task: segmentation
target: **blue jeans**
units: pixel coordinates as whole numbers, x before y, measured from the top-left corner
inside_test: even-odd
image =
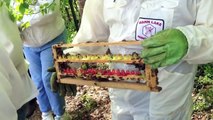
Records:
[[[66,36],[66,31],[64,31],[64,32],[53,40],[40,47],[24,47],[24,53],[26,58],[30,64],[29,67],[30,74],[33,81],[36,86],[39,93],[37,97],[37,99],[39,103],[39,107],[41,112],[46,112],[53,111],[54,114],[59,116],[63,115],[64,111],[65,102],[64,97],[62,97],[57,93],[55,93],[51,91],[50,82],[51,75],[52,73],[47,72],[47,70],[49,67],[53,67],[54,63],[53,64],[52,48],[51,48],[53,44],[59,43],[61,42],[65,42]]]

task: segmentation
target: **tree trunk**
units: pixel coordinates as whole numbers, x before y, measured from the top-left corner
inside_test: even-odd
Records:
[[[78,4],[80,9],[80,14],[82,17],[84,5],[86,0],[78,0]]]

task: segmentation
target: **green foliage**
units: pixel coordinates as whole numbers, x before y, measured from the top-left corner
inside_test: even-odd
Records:
[[[2,3],[4,2],[0,1],[0,7],[4,4]]]
[[[10,4],[10,0],[0,0],[3,1],[6,5],[7,6],[11,5]]]
[[[49,11],[53,11],[55,9],[56,3],[53,1],[51,4],[47,3],[40,5],[40,11],[43,15],[48,13]]]
[[[66,115],[67,120],[82,120],[82,118],[88,118],[89,120],[90,113],[94,111],[97,107],[97,102],[89,96],[85,94],[81,96],[80,95],[80,100],[81,100],[79,104],[77,105],[78,109],[75,110]]]
[[[37,0],[15,0],[14,3],[11,3],[15,6],[11,6],[10,4],[10,0],[6,0],[5,2],[8,8],[10,17],[12,21],[21,21],[23,19],[24,15],[29,15],[36,14],[40,13],[44,15],[45,13],[46,15],[49,11],[53,11],[54,10],[56,5],[55,0],[51,3],[45,3],[41,5],[40,4],[40,8],[39,11],[35,11],[29,6],[31,5],[35,5],[37,2]],[[24,29],[30,26],[29,22],[25,22],[27,23],[22,23],[21,27],[23,27],[20,29]],[[4,4],[2,3],[4,2],[0,3],[0,4]]]
[[[2,1],[0,1],[0,6],[1,8],[4,2]]]
[[[74,22],[72,21],[65,20],[65,23],[67,31],[67,43],[71,43],[77,32],[75,28]]]
[[[92,110],[97,106],[97,102],[89,96],[88,95],[84,95],[81,97],[84,107],[85,105],[85,110],[87,111],[91,111]]]
[[[20,28],[22,32],[26,27],[27,29],[30,25],[30,22],[26,22],[22,24],[21,24]]]
[[[25,12],[29,7],[30,6],[26,3],[21,3],[23,4],[19,4],[21,5],[17,7],[19,7],[19,11],[21,14],[25,14]]]
[[[61,0],[60,2],[62,15],[65,21],[65,23],[67,31],[67,37],[68,35],[67,39],[67,43],[73,42],[72,41],[72,40],[75,36],[77,32],[75,26],[72,16],[70,9],[69,1],[67,0],[63,0],[63,1]],[[74,5],[75,14],[77,15],[77,19],[80,20],[80,15],[78,11],[79,11],[76,2],[73,3],[76,3],[72,5]]]
[[[12,21],[20,21],[22,20],[24,15],[27,14],[31,13],[33,10],[29,8],[29,4],[30,5],[28,2],[30,1],[21,0],[17,0],[12,3],[16,5],[14,6],[7,5],[8,9],[9,9],[10,15]]]
[[[194,111],[199,111],[210,110],[213,106],[213,64],[207,64],[205,65],[201,65],[198,67],[198,71],[196,77],[194,87],[194,100],[193,98],[194,103],[193,107]]]

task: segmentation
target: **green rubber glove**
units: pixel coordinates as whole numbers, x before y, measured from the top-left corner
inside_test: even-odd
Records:
[[[178,63],[184,56],[187,52],[188,48],[188,44],[186,36],[179,30],[177,29],[169,29],[158,32],[156,35],[155,35],[143,41],[142,42],[142,47],[144,47],[144,49],[142,52],[141,56],[144,60],[145,64],[147,64],[151,65],[152,68],[156,68],[170,65]]]
[[[75,96],[77,92],[77,86],[73,84],[66,84],[58,83],[57,80],[58,80],[55,68],[53,67],[50,68],[46,71],[51,72],[52,72],[51,78],[50,81],[51,90],[54,92],[58,92],[60,96],[66,96],[64,95],[71,96]]]

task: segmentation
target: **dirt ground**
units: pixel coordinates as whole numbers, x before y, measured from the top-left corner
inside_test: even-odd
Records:
[[[65,97],[66,103],[66,109],[65,107],[66,112],[65,116],[65,120],[111,120],[110,102],[107,88],[94,87],[82,86],[78,86],[77,91],[78,89],[77,95],[74,97]],[[34,113],[29,119],[30,120],[41,120],[41,111],[40,113],[38,106],[36,110]]]
[[[65,97],[66,103],[66,112],[64,120],[111,120],[110,101],[107,88],[93,87],[84,86],[80,86],[76,89],[78,89],[77,95],[74,97]],[[198,112],[193,114],[192,116],[192,120],[213,120],[213,119],[209,118],[210,114],[213,114],[213,110],[212,110],[208,112]],[[28,119],[30,120],[41,120],[41,113],[38,108],[37,108],[33,115]]]

